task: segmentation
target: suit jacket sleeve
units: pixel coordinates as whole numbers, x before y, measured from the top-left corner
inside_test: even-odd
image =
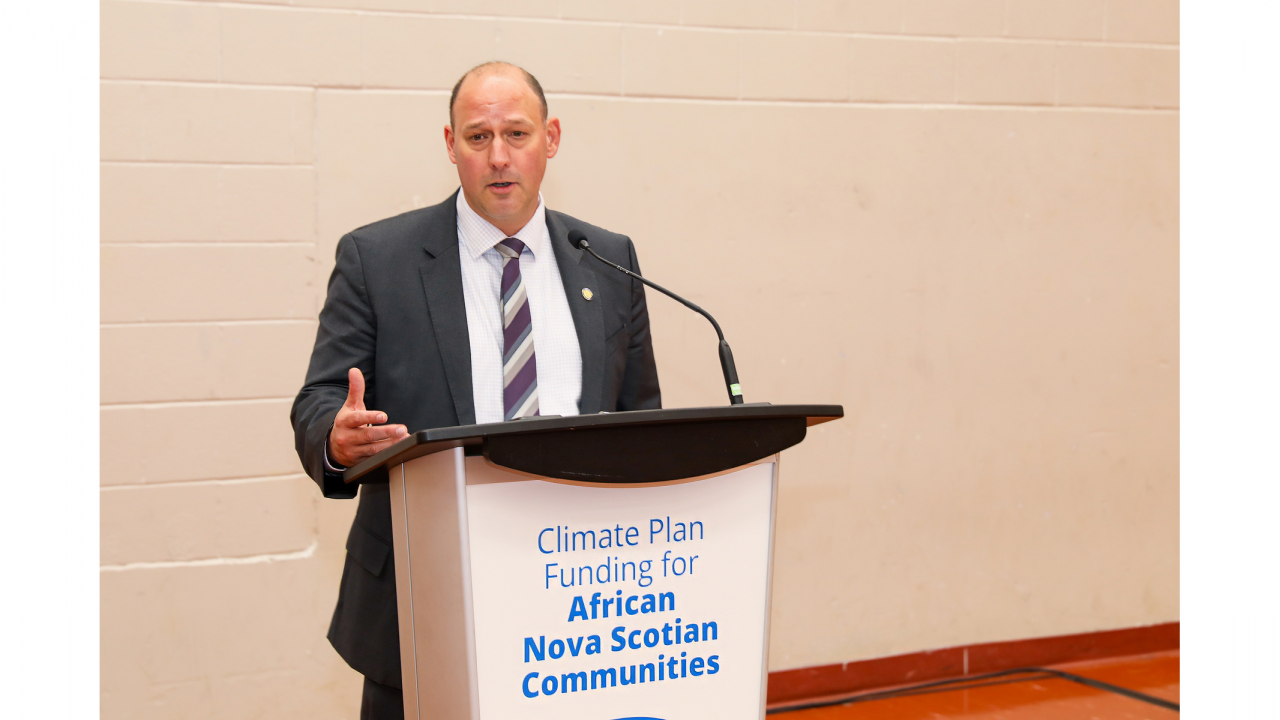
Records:
[[[617,402],[617,411],[657,409],[662,406],[655,358],[652,343],[645,293],[645,285],[632,278],[631,311],[629,322],[631,326],[630,340],[627,350],[626,367]],[[634,245],[628,238],[629,265],[633,272],[641,274]]]
[[[295,400],[291,414],[296,449],[306,472],[320,487],[325,497],[352,498],[356,496],[357,486],[344,483],[341,474],[328,472],[324,458],[325,446],[337,412],[344,403],[348,390],[347,370],[353,367],[360,368],[366,380],[366,407],[376,407],[375,378],[373,374],[376,339],[376,319],[368,296],[359,249],[350,233],[339,241],[336,253],[336,264],[329,281],[326,302],[320,314],[317,335],[304,385]]]

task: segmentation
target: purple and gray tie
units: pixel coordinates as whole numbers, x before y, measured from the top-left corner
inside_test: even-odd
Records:
[[[501,307],[503,315],[504,337],[503,365],[504,381],[504,420],[539,415],[537,377],[531,317],[526,288],[522,280],[519,258],[525,247],[524,243],[514,238],[507,238],[494,247],[503,257],[501,289]]]

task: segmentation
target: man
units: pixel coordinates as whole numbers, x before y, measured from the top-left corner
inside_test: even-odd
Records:
[[[537,414],[558,415],[658,408],[661,404],[643,286],[570,245],[568,232],[581,229],[601,256],[639,273],[632,241],[544,207],[539,189],[549,159],[556,155],[561,135],[560,120],[548,117],[545,95],[534,76],[508,63],[486,63],[466,73],[454,88],[444,137],[449,158],[457,167],[462,190],[441,204],[384,220],[351,232],[340,240],[307,376],[291,412],[298,455],[327,498],[355,498],[357,487],[345,485],[340,472],[420,429],[501,421]],[[403,717],[389,493],[386,482],[361,485],[337,603],[328,637],[339,654],[365,677],[361,718]]]

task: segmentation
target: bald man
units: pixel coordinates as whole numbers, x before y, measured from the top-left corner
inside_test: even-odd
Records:
[[[568,415],[660,408],[660,396],[643,285],[600,264],[567,241],[570,230],[581,230],[601,256],[639,273],[632,240],[546,208],[539,190],[549,160],[556,155],[561,139],[561,121],[550,116],[542,87],[530,73],[507,63],[487,63],[467,72],[454,87],[444,137],[447,155],[457,168],[461,189],[439,205],[406,213],[354,230],[340,240],[307,376],[291,412],[298,457],[327,498],[355,498],[358,488],[343,482],[342,471],[420,429],[505,421],[533,415]],[[337,652],[365,678],[361,718],[404,718],[389,495],[385,478],[361,485],[337,602],[328,637]]]

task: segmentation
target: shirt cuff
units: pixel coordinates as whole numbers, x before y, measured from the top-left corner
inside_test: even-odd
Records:
[[[344,467],[336,466],[329,460],[328,445],[328,440],[326,439],[324,447],[324,454],[323,452],[324,463],[327,471],[333,473],[340,474],[344,472],[346,468]]]

